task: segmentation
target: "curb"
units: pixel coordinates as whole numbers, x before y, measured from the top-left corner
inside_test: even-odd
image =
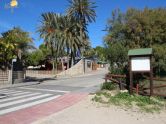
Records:
[[[10,88],[19,87],[27,86],[40,84],[42,83],[38,81],[39,82],[28,82],[24,83],[26,82],[16,84],[12,84],[0,87],[0,89]]]

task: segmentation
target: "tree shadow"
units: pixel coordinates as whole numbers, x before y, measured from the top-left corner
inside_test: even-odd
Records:
[[[30,77],[28,75],[24,81],[25,83],[32,82],[40,82],[41,83],[45,81],[58,80],[55,78],[42,78]]]

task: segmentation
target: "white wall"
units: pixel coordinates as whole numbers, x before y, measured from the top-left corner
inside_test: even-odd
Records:
[[[84,67],[83,62],[84,64],[83,60],[80,60],[77,64],[70,68],[58,74],[57,77],[66,76],[73,76],[77,75],[84,74]]]

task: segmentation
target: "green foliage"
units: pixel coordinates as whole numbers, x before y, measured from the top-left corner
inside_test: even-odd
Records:
[[[96,46],[94,49],[96,55],[100,61],[106,61],[106,56],[105,58],[106,53],[105,48],[100,46]]]
[[[50,55],[51,55],[51,50],[49,49],[50,48],[45,45],[46,44],[41,44],[39,47],[39,51],[40,49],[44,55],[45,53],[45,56]]]
[[[153,45],[154,55],[153,65],[155,72],[156,75],[164,76],[165,75],[166,67],[166,44],[161,45],[159,44],[155,44],[157,45]]]
[[[85,25],[89,22],[91,22],[95,21],[96,14],[95,9],[96,8],[95,3],[90,1],[91,0],[69,0],[69,8],[67,9],[67,13],[71,18],[71,16],[75,18]]]
[[[85,46],[85,51],[83,52],[83,56],[86,57],[91,57],[95,56],[95,50],[89,46],[87,46],[86,48]]]
[[[120,63],[124,65],[119,66],[123,68],[125,63],[127,64],[127,56],[126,51],[133,48],[143,48],[152,47],[154,51],[154,62],[153,64],[155,68],[155,73],[158,74],[166,71],[165,59],[166,57],[165,51],[166,45],[165,43],[166,39],[166,10],[165,8],[151,9],[145,8],[144,10],[130,9],[128,9],[126,13],[122,13],[118,10],[113,11],[112,16],[112,18],[108,20],[107,27],[108,33],[105,37],[105,44],[106,48],[109,52],[106,53],[109,54],[107,57],[110,61],[111,66],[118,65],[118,63]],[[118,56],[117,58],[115,57]]]
[[[40,32],[40,37],[44,39],[44,42],[49,46],[51,50],[52,56],[53,57],[57,58],[64,55],[63,52],[67,53],[68,57],[70,55],[72,60],[76,59],[75,58],[77,52],[82,52],[89,43],[89,39],[87,29],[87,24],[90,22],[95,21],[95,16],[96,16],[94,8],[94,3],[93,3],[88,0],[70,0],[69,2],[69,6],[65,14],[64,15],[55,13],[50,13],[50,12],[42,14],[41,26],[38,29],[39,34]],[[73,61],[70,63],[72,64]]]
[[[28,65],[35,66],[36,66],[40,65],[41,61],[42,61],[46,58],[45,57],[41,50],[37,50],[35,51],[31,52],[33,53],[29,53],[29,54],[26,61],[27,61]]]
[[[21,59],[19,60],[24,61],[24,59],[28,50],[34,48],[32,44],[32,39],[29,34],[30,33],[22,30],[23,29],[17,28],[14,27],[14,28],[3,33],[2,32],[2,37],[0,39],[0,63],[3,63],[0,67],[3,65],[6,67],[4,68],[10,67],[11,61],[14,58]]]
[[[117,85],[113,83],[109,82],[106,82],[102,84],[101,89],[102,90],[113,90],[117,88]]]
[[[111,43],[107,45],[106,51],[107,55],[107,59],[109,60],[110,64],[110,69],[111,73],[118,74],[124,74],[125,72],[125,68],[128,63],[127,62],[128,59],[127,56],[128,49],[122,45],[123,44],[118,42],[116,43]]]
[[[113,96],[109,93],[105,92],[100,92],[99,94],[98,92],[92,100],[97,102],[116,105],[119,106],[127,107],[128,109],[134,107],[136,110],[136,107],[138,107],[140,111],[149,112],[153,113],[154,112],[159,112],[166,104],[166,103],[165,99],[163,99],[155,97],[142,96],[136,95],[130,95],[130,94],[126,92],[122,93],[119,93]]]
[[[51,50],[44,44],[41,44],[39,47],[39,49],[37,49],[34,51],[28,53],[26,57],[26,66],[36,66],[44,64],[47,59],[50,59],[51,54]]]
[[[83,52],[84,57],[97,57],[98,59],[98,60],[102,61],[106,61],[106,60],[105,57],[106,59],[105,54],[106,56],[105,52],[106,52],[104,47],[98,46],[94,47],[96,48],[90,48],[92,47],[89,46],[85,47],[85,49],[84,54]]]
[[[71,55],[71,58],[75,59],[76,53],[77,51],[81,51],[81,48],[87,45],[88,44],[87,37],[87,33],[85,29],[84,32],[80,33],[83,27],[73,18],[65,15],[61,15],[54,13],[45,13],[43,14],[42,15],[42,23],[38,30],[39,34],[40,32],[40,37],[44,39],[44,41],[48,46],[51,49],[52,57],[56,57],[57,58],[61,56],[63,56],[63,52],[66,51],[66,53]],[[86,40],[83,40],[84,39]]]
[[[151,97],[145,96],[134,95],[132,96],[128,94],[130,93],[120,93],[118,94],[113,97],[111,97],[109,101],[110,101],[110,103],[117,105],[124,105],[130,107],[134,106],[138,106],[140,109],[141,110],[147,112],[153,112],[160,111],[163,106],[164,108],[165,103],[164,103],[158,99],[154,98],[149,98]]]

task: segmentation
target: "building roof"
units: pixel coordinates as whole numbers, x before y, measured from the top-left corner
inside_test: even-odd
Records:
[[[106,62],[102,61],[98,61],[97,64],[109,64]]]
[[[129,50],[128,55],[128,56],[132,56],[143,55],[151,55],[152,53],[152,48],[143,48],[139,49],[133,49]]]

